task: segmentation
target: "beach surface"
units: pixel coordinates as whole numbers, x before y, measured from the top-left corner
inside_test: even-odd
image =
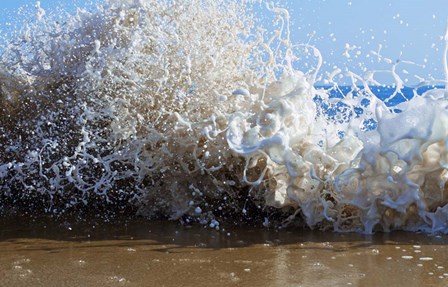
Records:
[[[33,220],[21,218],[0,219],[0,286],[408,286],[448,286],[448,257],[446,236],[398,232],[368,235],[358,234],[344,234],[296,229],[284,229],[278,230],[254,227],[236,227],[214,230],[200,226],[182,226],[174,222],[134,220],[124,223],[72,223],[54,220]]]

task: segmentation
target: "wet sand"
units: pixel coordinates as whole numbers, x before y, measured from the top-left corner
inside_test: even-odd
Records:
[[[117,224],[73,224],[41,220],[34,222],[18,218],[4,219],[0,220],[0,286],[408,286],[448,286],[448,268],[447,237],[443,236],[398,232],[369,235],[355,234],[341,234],[293,229],[289,230],[274,230],[246,227],[238,227],[217,231],[198,226],[187,227],[171,222],[135,221]]]

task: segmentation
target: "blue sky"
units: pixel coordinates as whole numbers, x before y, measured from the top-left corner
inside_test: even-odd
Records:
[[[33,6],[35,5],[37,1],[27,0],[4,0],[0,1],[0,8],[4,11],[12,12],[13,11],[21,7],[28,5]],[[45,8],[49,8],[54,7],[60,5],[71,7],[76,3],[80,3],[87,2],[81,0],[77,1],[67,0],[40,0],[41,5]]]
[[[321,51],[328,66],[348,67],[353,70],[359,69],[360,63],[364,63],[369,69],[385,69],[389,68],[387,64],[378,62],[376,57],[372,57],[370,51],[377,51],[382,45],[381,54],[385,57],[395,60],[412,61],[418,65],[402,64],[399,68],[403,79],[408,78],[410,83],[415,81],[414,73],[426,78],[432,76],[436,78],[444,78],[442,70],[442,53],[444,46],[444,41],[440,38],[444,33],[448,18],[447,0],[325,0],[290,0],[289,5],[293,22],[293,34],[296,41],[307,42],[314,32],[311,42]],[[353,48],[349,53],[350,57],[344,56],[346,44]]]
[[[408,79],[410,84],[416,81],[414,74],[424,77],[444,78],[442,70],[442,54],[444,42],[440,38],[444,32],[448,17],[447,0],[319,0],[289,0],[280,2],[289,8],[292,21],[292,37],[294,41],[302,43],[309,42],[314,45],[322,52],[325,63],[325,69],[330,70],[335,66],[360,73],[364,67],[368,69],[390,69],[388,65],[383,62],[378,62],[378,58],[372,55],[370,51],[378,51],[381,44],[381,54],[385,57],[395,60],[399,59],[416,62],[416,65],[402,64],[399,68],[403,79]],[[6,17],[0,17],[0,24],[4,25],[5,19],[14,19],[18,8],[25,5],[33,6],[37,1],[23,0],[1,0],[0,5],[0,13]],[[69,10],[73,10],[76,5],[82,6],[91,1],[41,0],[41,5],[45,10],[50,10],[57,6],[65,6]]]

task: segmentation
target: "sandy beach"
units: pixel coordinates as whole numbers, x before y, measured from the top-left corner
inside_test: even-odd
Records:
[[[182,226],[174,222],[154,222],[139,220],[123,223],[82,223],[73,224],[48,220],[35,221],[22,218],[2,218],[0,227],[0,286],[409,286],[446,286],[448,282],[448,255],[446,246],[448,239],[444,236],[397,232],[370,235],[354,234],[343,234],[295,229],[274,230],[255,227],[235,227],[217,231],[199,226]]]

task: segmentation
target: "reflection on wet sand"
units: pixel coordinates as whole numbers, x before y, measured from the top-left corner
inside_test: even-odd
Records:
[[[369,235],[353,234],[340,234],[298,230],[273,230],[245,227],[236,227],[218,231],[197,226],[187,227],[170,222],[135,221],[119,224],[78,224],[58,223],[45,220],[32,221],[17,218],[0,220],[0,286],[217,286],[415,286],[446,286],[448,282],[448,255],[446,251],[447,238],[443,236],[398,232]]]

